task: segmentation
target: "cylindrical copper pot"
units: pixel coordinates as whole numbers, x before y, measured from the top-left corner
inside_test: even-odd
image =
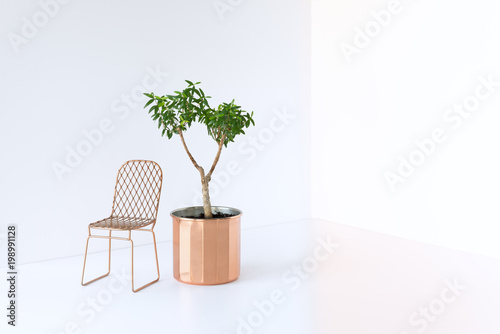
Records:
[[[191,216],[197,216],[203,213],[203,206],[198,206],[179,209],[172,211],[171,216],[173,220],[173,273],[176,280],[185,283],[199,285],[213,285],[226,283],[236,280],[240,273],[240,221],[242,213],[240,210],[228,207],[212,206],[212,212],[218,212],[233,215],[226,218],[203,219],[199,218],[184,218]]]

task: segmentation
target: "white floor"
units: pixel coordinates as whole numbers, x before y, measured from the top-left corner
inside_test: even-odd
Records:
[[[2,316],[1,333],[59,334],[64,333],[182,333],[211,334],[292,333],[389,334],[438,333],[463,334],[500,333],[500,260],[432,246],[322,221],[309,220],[242,230],[242,271],[239,279],[231,284],[206,287],[185,285],[174,280],[172,276],[171,243],[159,243],[161,281],[137,293],[130,291],[129,272],[130,254],[126,249],[113,252],[113,275],[85,287],[79,285],[83,256],[27,265],[19,268],[18,327],[6,326],[6,317]],[[138,247],[136,252],[137,278],[139,284],[154,276],[150,247]],[[106,255],[93,254],[89,260],[96,264]],[[5,281],[0,288],[5,291]]]

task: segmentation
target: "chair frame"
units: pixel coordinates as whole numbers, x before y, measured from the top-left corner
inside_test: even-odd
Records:
[[[112,212],[111,216],[103,220],[109,219],[114,217],[118,199],[117,199],[120,183],[120,179],[123,173],[124,168],[130,164],[143,164],[147,165],[148,171],[152,171],[148,168],[151,164],[159,177],[157,181],[158,187],[158,192],[155,205],[152,212],[153,216],[150,223],[136,228],[96,227],[92,225],[101,222],[101,221],[89,224],[88,229],[89,234],[87,238],[86,245],[83,268],[81,284],[85,286],[109,275],[111,271],[111,240],[116,240],[129,241],[131,244],[131,271],[132,291],[137,292],[159,281],[160,275],[156,239],[154,229],[156,222],[163,179],[163,176],[161,168],[156,162],[147,160],[130,160],[123,164],[119,169],[116,180]],[[153,239],[153,244],[155,253],[157,273],[157,278],[154,280],[136,289],[134,283],[134,243],[132,239],[132,231],[140,231],[151,232]],[[92,238],[99,239],[108,239],[108,272],[105,274],[90,280],[84,283],[85,272],[89,242]],[[92,229],[109,230],[109,235],[92,235]],[[128,231],[128,238],[122,237],[112,236],[113,231],[123,232]],[[144,167],[140,168],[144,171]],[[122,209],[118,208],[119,212]]]

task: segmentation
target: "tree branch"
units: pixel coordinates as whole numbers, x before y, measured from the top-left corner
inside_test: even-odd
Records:
[[[196,161],[191,154],[185,142],[181,128],[179,127],[177,130],[179,134],[184,147],[191,161],[195,167],[195,169],[196,167],[199,171],[201,167],[198,165]]]
[[[218,144],[219,144],[218,151],[214,161],[210,170],[208,174],[207,175],[208,180],[212,179],[211,178],[211,176],[219,160],[222,149],[226,136],[227,135],[223,134]]]

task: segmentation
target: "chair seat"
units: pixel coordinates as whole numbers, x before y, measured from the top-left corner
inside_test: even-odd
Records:
[[[106,218],[90,224],[90,227],[95,229],[118,230],[131,230],[141,228],[151,224],[155,222],[155,219],[151,219],[134,217],[115,217],[111,216],[111,217]]]

